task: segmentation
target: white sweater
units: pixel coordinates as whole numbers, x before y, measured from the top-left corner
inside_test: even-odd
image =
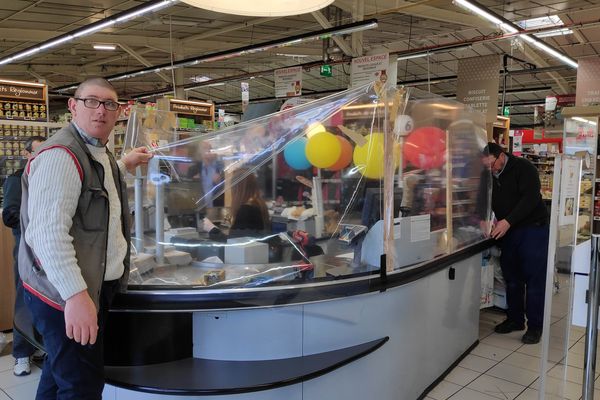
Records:
[[[28,211],[30,219],[24,238],[40,262],[49,280],[56,288],[64,301],[87,288],[76,259],[71,237],[69,233],[78,203],[81,187],[81,181],[74,161],[65,150],[58,148],[43,151],[31,162],[29,176],[29,188]],[[108,193],[110,208],[105,281],[121,278],[124,271],[123,261],[127,251],[127,244],[122,232],[121,215],[121,206],[105,147],[87,146],[94,158],[103,165],[105,171],[104,186]],[[119,168],[124,172],[124,165],[119,161]]]

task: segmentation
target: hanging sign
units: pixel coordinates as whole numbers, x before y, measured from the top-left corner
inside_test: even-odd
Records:
[[[580,181],[580,170],[581,160],[577,159],[563,159],[561,173],[560,209],[559,220],[559,226],[570,225],[575,224],[576,218],[575,212],[577,197]]]
[[[378,81],[385,84],[388,80],[389,64],[389,53],[381,54],[365,56],[352,59],[351,68],[351,87],[356,87],[371,83]]]
[[[241,92],[242,108],[242,112],[246,112],[245,111],[249,103],[249,83],[247,82],[241,82]]]
[[[600,105],[600,58],[596,57],[597,58],[587,58],[578,60],[576,91],[576,106],[585,106]]]
[[[279,69],[274,71],[275,95],[277,97],[287,97],[300,96],[302,93],[302,67],[294,67]]]
[[[488,56],[468,58],[459,60],[458,65],[457,100],[462,103],[471,107],[476,110],[485,114],[487,123],[493,123],[496,119],[498,108],[499,74],[501,60],[499,55],[492,55]]]

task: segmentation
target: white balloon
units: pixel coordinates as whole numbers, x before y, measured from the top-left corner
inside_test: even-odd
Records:
[[[402,136],[406,135],[411,132],[414,128],[414,122],[412,118],[408,115],[398,114],[395,122],[394,129],[394,134],[398,136]]]

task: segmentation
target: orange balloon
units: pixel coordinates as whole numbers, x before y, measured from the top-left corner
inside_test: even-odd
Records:
[[[353,154],[353,148],[351,143],[347,139],[343,137],[338,135],[336,136],[340,143],[341,148],[341,152],[340,156],[336,162],[331,166],[327,169],[334,171],[337,171],[345,168],[352,162]]]

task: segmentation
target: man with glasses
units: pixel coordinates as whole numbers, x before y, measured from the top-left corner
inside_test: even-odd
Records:
[[[115,293],[126,288],[129,270],[130,232],[126,184],[123,179],[126,170],[133,171],[136,166],[147,163],[151,155],[143,148],[134,149],[117,162],[105,146],[121,111],[114,86],[102,78],[92,78],[81,83],[68,104],[73,117],[72,123],[55,134],[41,146],[34,158],[28,163],[22,178],[23,198],[21,212],[22,239],[19,254],[19,270],[24,289],[24,299],[33,316],[34,325],[41,335],[47,354],[35,399],[101,399],[104,384],[103,365],[103,341],[104,325],[110,303]]]
[[[16,288],[15,305],[15,311],[22,304],[23,298],[22,292],[23,288],[20,281],[18,270],[18,252],[21,234],[20,227],[21,185],[21,179],[24,169],[22,168],[6,178],[3,186],[4,200],[3,198],[2,218],[5,225],[12,229],[15,241],[15,245],[13,251],[15,287]],[[13,370],[14,376],[25,376],[30,374],[31,370],[31,357],[38,361],[43,360],[43,353],[32,345],[15,329],[13,329],[13,339],[12,354],[15,359]],[[42,136],[31,136],[25,142],[25,147],[23,153],[27,160],[31,159],[37,148],[47,139]]]
[[[541,185],[537,169],[528,160],[506,153],[497,143],[488,143],[483,152],[483,161],[492,173],[492,208],[497,222],[491,228],[490,236],[498,241],[502,251],[500,263],[506,285],[507,307],[507,319],[495,327],[495,332],[502,334],[525,330],[525,315],[527,319],[527,330],[521,339],[524,344],[534,344],[540,341],[542,329],[549,233],[548,221],[549,217],[540,192]]]

